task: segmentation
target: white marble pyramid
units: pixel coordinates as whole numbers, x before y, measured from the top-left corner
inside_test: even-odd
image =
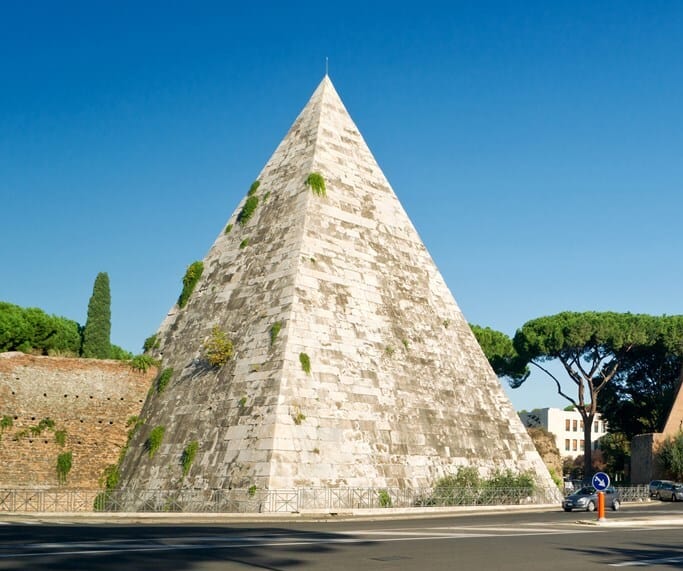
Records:
[[[122,486],[135,489],[191,489],[335,487],[424,487],[461,466],[476,466],[482,474],[495,470],[531,471],[541,486],[553,486],[550,476],[483,354],[437,268],[330,81],[325,77],[258,177],[258,206],[244,225],[237,221],[247,196],[236,209],[204,259],[204,271],[186,307],[172,309],[159,330],[157,355],[174,374],[163,392],[152,391],[141,414],[145,422],[132,441],[122,467]],[[216,325],[234,342],[234,357],[220,368],[207,365],[202,347]],[[197,458],[183,477],[180,457],[189,441],[198,442]],[[152,429],[163,426],[165,436],[153,457],[143,447]],[[321,174],[327,190],[322,197],[305,184],[311,173]]]

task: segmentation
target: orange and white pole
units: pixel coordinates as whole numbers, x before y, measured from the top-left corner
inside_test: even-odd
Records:
[[[598,491],[597,493],[598,507],[598,521],[605,521],[605,495],[603,491]]]

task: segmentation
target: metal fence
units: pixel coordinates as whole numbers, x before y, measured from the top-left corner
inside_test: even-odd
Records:
[[[298,513],[309,510],[337,513],[347,510],[389,508],[466,506],[527,505],[559,502],[560,495],[557,489],[529,488],[449,487],[419,489],[379,488],[305,488],[289,490],[262,490],[253,488],[246,490],[182,490],[178,491],[144,490],[101,491],[95,490],[34,490],[28,489],[0,490],[0,512],[165,512],[212,513]],[[648,486],[618,487],[624,502],[644,500],[648,498]]]

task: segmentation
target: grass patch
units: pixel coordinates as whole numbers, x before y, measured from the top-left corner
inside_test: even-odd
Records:
[[[226,227],[224,233],[225,235],[230,234],[233,228],[233,224],[232,223],[228,223]]]
[[[257,196],[249,196],[246,201],[237,217],[237,222],[242,226],[246,224],[252,217],[259,203],[259,200]]]
[[[145,447],[148,452],[150,458],[154,458],[153,457],[159,448],[163,440],[165,430],[165,426],[156,426],[150,433],[145,443]]]
[[[249,243],[249,238],[244,238],[246,239],[242,240],[239,246],[240,249],[244,249]]]
[[[164,368],[158,376],[155,383],[156,392],[159,393],[163,392],[170,380],[174,372],[173,368]]]
[[[199,445],[198,441],[191,441],[185,448],[182,453],[181,462],[183,470],[183,476],[186,476],[190,469],[194,461]]]
[[[248,192],[248,196],[253,196],[256,192],[260,186],[260,182],[261,181],[257,180],[252,183]]]
[[[132,369],[143,373],[147,372],[151,367],[159,365],[159,361],[149,355],[143,354],[134,356],[129,363]]]

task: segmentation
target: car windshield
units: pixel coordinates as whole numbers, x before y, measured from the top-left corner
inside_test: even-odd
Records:
[[[578,493],[580,495],[591,495],[595,493],[596,491],[594,487],[590,486],[586,486],[586,487],[581,488]]]

